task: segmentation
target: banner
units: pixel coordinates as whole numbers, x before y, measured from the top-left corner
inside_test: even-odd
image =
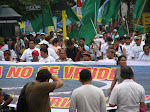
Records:
[[[108,97],[107,95],[112,81],[114,77],[114,74],[115,68],[119,66],[117,66],[115,61],[105,61],[101,60],[103,61],[94,62],[90,61],[91,62],[65,62],[61,63],[61,62],[48,63],[28,62],[30,63],[25,62],[15,63],[8,62],[8,63],[4,62],[0,62],[0,89],[1,87],[5,93],[11,94],[14,98],[12,104],[16,104],[21,90],[22,88],[26,83],[35,81],[35,78],[38,71],[42,69],[48,69],[51,73],[51,74],[56,76],[62,79],[64,83],[63,87],[58,89],[51,93],[50,92],[51,107],[56,109],[59,108],[68,109],[70,104],[70,99],[72,91],[77,88],[81,86],[81,83],[78,81],[79,77],[79,72],[83,69],[88,69],[91,71],[93,79],[92,84],[98,87],[103,89],[106,99],[107,104],[108,102]],[[132,67],[134,71],[134,77],[136,82],[140,84],[144,87],[147,100],[150,100],[150,87],[149,89],[150,81],[150,74],[149,76],[150,70],[150,63],[148,62],[134,61],[128,61],[127,65]]]

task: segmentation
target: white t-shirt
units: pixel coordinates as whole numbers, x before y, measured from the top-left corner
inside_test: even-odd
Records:
[[[106,59],[107,58],[106,53],[109,46],[108,43],[106,43],[102,45],[101,48],[101,52],[103,52],[103,59]]]
[[[148,55],[147,55],[143,52],[141,52],[139,56],[138,60],[149,61],[150,61],[150,51]]]
[[[106,103],[104,94],[102,90],[102,89],[99,88],[89,84],[85,84],[87,85],[82,85],[82,86],[76,89],[72,92],[71,101],[70,105],[69,112],[76,112],[76,108],[77,110],[77,112],[106,112]]]
[[[59,58],[55,51],[51,48],[48,48],[48,55],[53,57],[55,60]]]
[[[55,59],[51,56],[49,56],[46,58],[41,57],[39,60],[39,62],[46,62],[44,63],[51,62],[55,62]]]
[[[137,59],[139,58],[139,54],[143,51],[143,46],[142,45],[138,46],[135,45],[135,46],[131,48],[131,50],[129,58],[132,59],[133,56],[136,60]]]
[[[3,60],[4,59],[4,55],[3,51],[0,51],[0,60]]]
[[[123,51],[123,45],[125,44],[121,45],[123,44],[119,44],[118,49],[119,50],[115,53],[119,55],[117,56],[121,56]]]
[[[131,49],[133,46],[131,44],[127,45],[125,44],[121,47],[125,48],[126,54],[127,59],[129,59],[129,54],[130,56]]]
[[[3,51],[9,50],[8,49],[8,45],[6,43],[0,50]]]
[[[141,102],[145,102],[146,98],[145,100],[145,91],[143,87],[137,83],[135,82],[131,79],[127,79],[125,80],[121,83],[120,84],[115,86],[112,91],[111,94],[109,101],[109,104],[116,105],[117,105],[117,112],[139,112],[139,107],[140,109],[139,104]]]
[[[14,49],[10,50],[11,54],[11,58],[12,60],[16,60],[17,56],[14,50],[12,50]]]
[[[32,56],[32,52],[33,50],[37,50],[39,53],[40,55],[40,50],[37,48],[31,49],[29,48],[25,50],[22,55],[20,59],[24,60],[25,61],[26,59],[26,62],[31,62],[32,58],[33,60]]]

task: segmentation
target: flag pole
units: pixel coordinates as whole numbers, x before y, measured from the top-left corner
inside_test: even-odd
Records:
[[[94,24],[96,28],[96,1],[95,3],[95,17]]]
[[[83,23],[78,16],[76,14],[72,8],[71,6],[71,9],[77,17],[83,26],[85,25]]]
[[[63,27],[63,33],[64,39],[63,44],[65,42],[66,36],[66,10],[62,10],[62,15]]]
[[[135,26],[134,32],[135,32],[140,19],[140,17],[142,13],[145,6],[147,0],[145,0],[144,4],[141,11],[137,21],[136,28]]]

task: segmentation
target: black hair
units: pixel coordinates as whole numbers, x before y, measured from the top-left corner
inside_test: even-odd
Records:
[[[82,37],[82,38],[79,39],[82,40],[85,42],[85,38]]]
[[[73,43],[70,38],[68,41],[67,39],[66,45],[73,45]]]
[[[124,79],[132,79],[133,77],[133,72],[132,68],[128,66],[124,66],[121,70],[121,77]]]
[[[0,87],[0,95],[1,97],[1,93],[2,89]]]
[[[4,38],[5,45],[6,43],[7,45],[7,41],[9,41],[9,37],[8,37]]]
[[[144,45],[143,46],[143,50],[144,48],[145,47],[150,46],[146,44]]]
[[[126,37],[122,36],[118,39],[121,40],[126,39],[124,38]]]
[[[119,56],[116,64],[118,65],[120,60],[122,59],[120,58],[124,57],[126,59],[127,59],[125,55],[121,55],[121,56]]]
[[[41,82],[45,82],[47,80],[48,80],[48,82],[51,77],[51,73],[46,69],[41,69],[37,74],[36,80],[37,80]]]
[[[53,32],[52,30],[50,33],[50,36]]]
[[[111,37],[109,36],[107,36],[106,39],[106,41],[113,41]]]
[[[43,51],[43,52],[48,54],[48,52],[47,47],[43,47],[39,50],[42,51]]]
[[[33,41],[35,45],[35,40],[31,39],[32,40],[28,40],[30,41],[28,42]]]
[[[53,39],[52,43],[53,45],[58,42],[60,41],[56,38],[54,39]]]
[[[47,41],[48,41],[53,38],[49,36],[48,36],[44,39]]]
[[[34,42],[35,40],[35,44],[37,44],[41,41],[40,40],[39,38],[35,38]]]
[[[91,80],[92,76],[91,77],[91,72],[87,69],[83,69],[80,73],[80,79],[83,83],[84,82]]]
[[[130,36],[126,36],[125,39],[130,39]]]

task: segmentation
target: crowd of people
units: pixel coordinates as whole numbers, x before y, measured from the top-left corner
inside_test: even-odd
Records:
[[[123,36],[119,36],[116,29],[114,29],[112,33],[102,32],[101,33],[96,35],[93,40],[92,39],[88,46],[85,44],[86,38],[82,38],[78,41],[74,38],[70,38],[69,40],[68,36],[64,41],[62,29],[57,31],[57,35],[52,31],[50,32],[50,36],[45,37],[47,36],[43,33],[35,35],[31,34],[24,36],[22,33],[20,36],[16,37],[12,37],[4,38],[4,44],[1,43],[0,50],[0,60],[3,61],[25,62],[62,62],[66,61],[71,62],[76,61],[74,62],[81,61],[95,61],[102,60],[115,59],[121,55],[125,55],[128,59],[137,60],[150,61],[150,33],[144,34],[138,34],[138,32],[133,32],[130,29],[130,33]]]

